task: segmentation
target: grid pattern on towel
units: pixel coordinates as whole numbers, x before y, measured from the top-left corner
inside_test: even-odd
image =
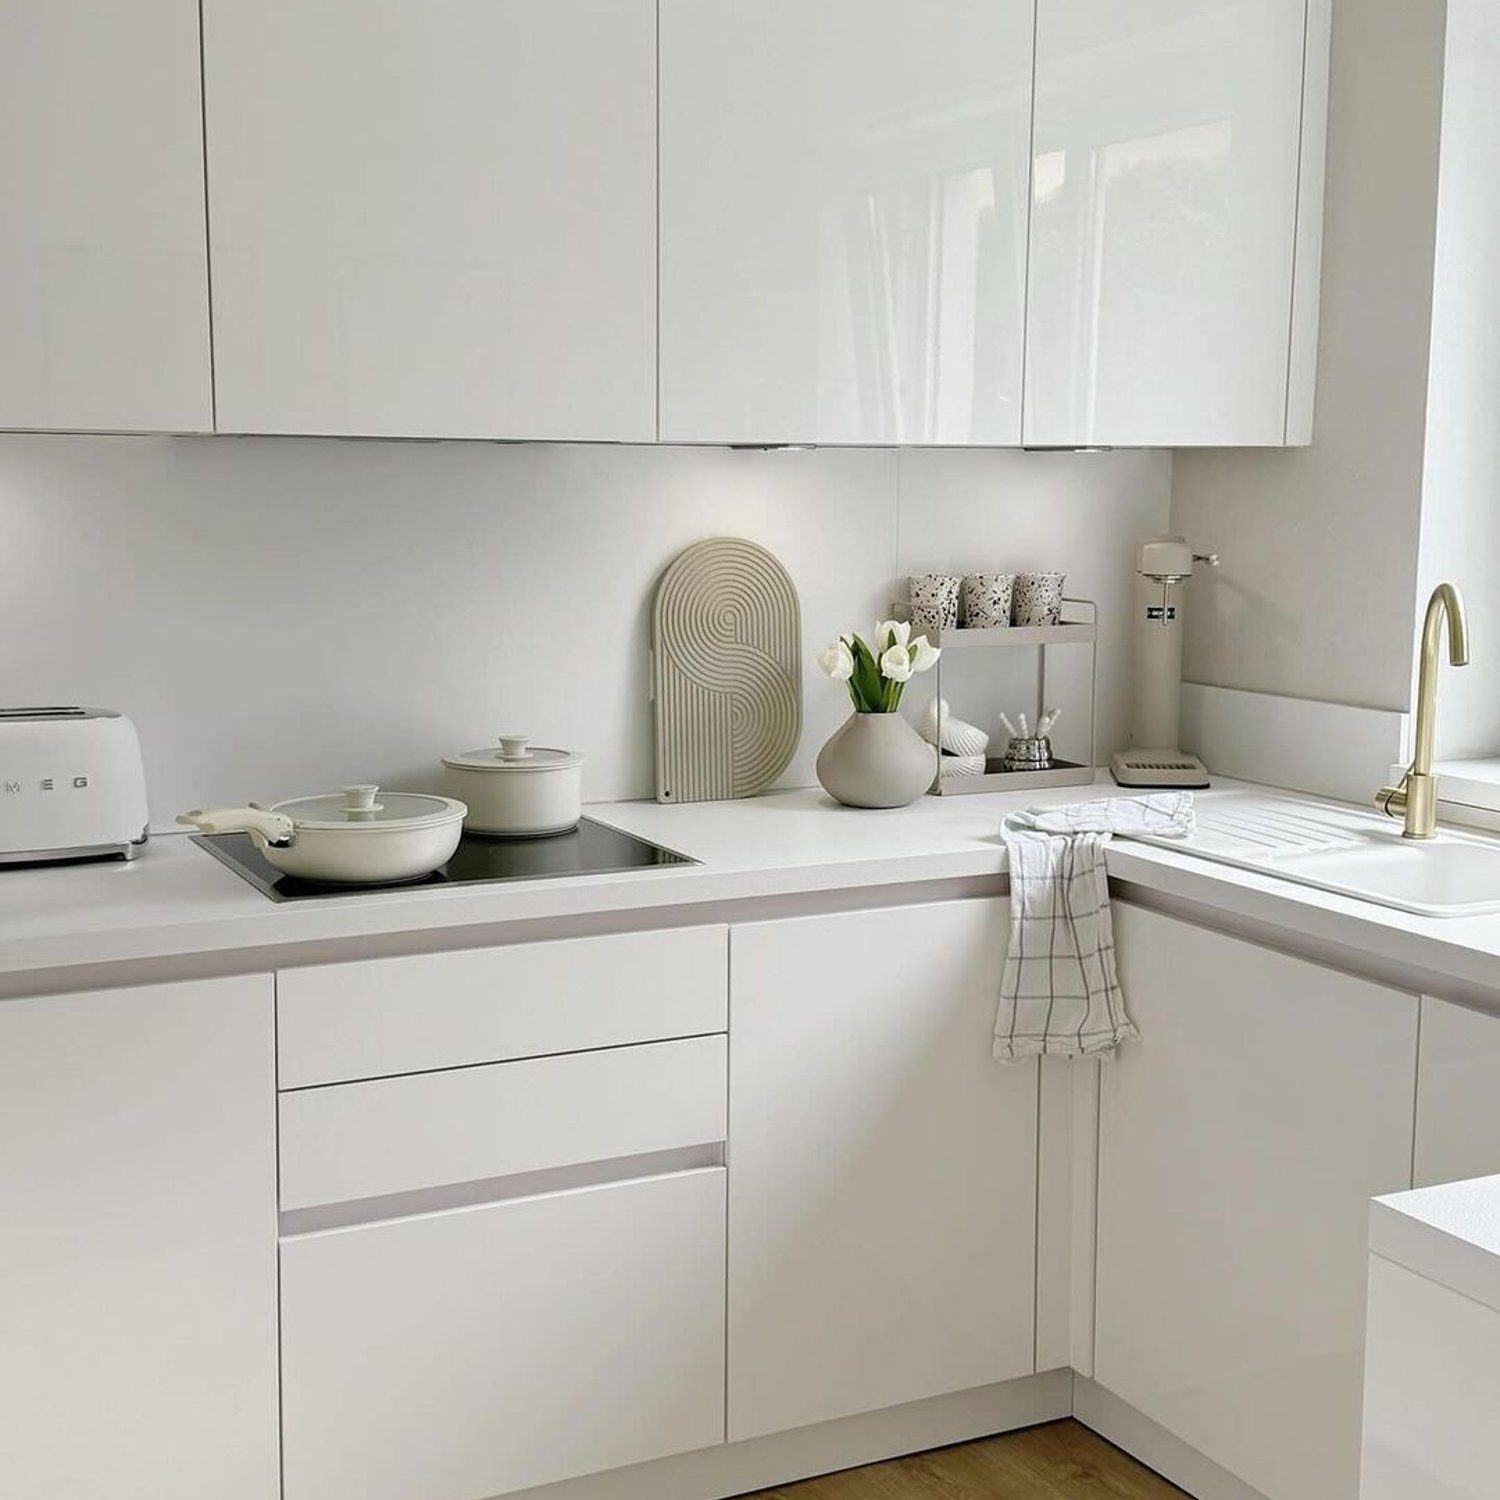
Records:
[[[1165,796],[1108,800],[1007,818],[1002,829],[1008,853],[1011,888],[1011,930],[996,1019],[994,1056],[1007,1062],[1045,1055],[1084,1056],[1112,1052],[1119,1043],[1139,1035],[1127,1012],[1117,970],[1104,852],[1112,833],[1149,832],[1183,836],[1194,827],[1191,795],[1176,792]]]

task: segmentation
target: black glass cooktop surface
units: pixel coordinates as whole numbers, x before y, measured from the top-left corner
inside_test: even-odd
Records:
[[[338,884],[309,881],[284,874],[263,857],[247,834],[201,835],[192,840],[276,902],[472,883],[490,883],[622,872],[692,865],[699,862],[630,834],[584,818],[575,830],[564,834],[528,839],[495,838],[466,832],[452,858],[434,873],[414,881],[388,885]]]

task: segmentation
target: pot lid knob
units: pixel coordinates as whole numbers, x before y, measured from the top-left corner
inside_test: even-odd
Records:
[[[375,800],[379,787],[373,784],[358,784],[342,788],[343,802],[342,810],[350,815],[371,814],[382,810],[382,805]]]
[[[531,738],[525,735],[499,735],[499,759],[506,761],[515,761],[529,758],[528,746]]]

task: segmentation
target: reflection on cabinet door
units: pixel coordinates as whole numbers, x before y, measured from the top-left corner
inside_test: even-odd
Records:
[[[204,212],[198,8],[195,0],[6,0],[0,7],[0,428],[191,432],[212,430],[206,235]]]
[[[1167,917],[1116,904],[1116,931],[1123,986],[1142,1035],[1101,1071],[1095,1378],[1100,1384],[1272,1500],[1354,1500],[1358,1490],[1368,1199],[1409,1185],[1417,998]]]
[[[1000,1065],[991,1054],[996,997],[1006,938],[1006,902],[973,900],[736,926],[731,933],[730,1439],[747,1438],[1029,1374],[1034,1367],[1037,1067]]]
[[[931,0],[919,5],[849,0],[662,0],[661,16],[661,436],[665,441],[1002,444],[1019,443],[1032,24],[1032,0]]]
[[[1426,996],[1422,1001],[1414,1186],[1425,1186],[1500,1173],[1500,1016],[1474,1011]]]
[[[1278,445],[1287,441],[1289,356],[1311,356],[1316,319],[1296,317],[1297,351],[1289,346],[1296,277],[1311,278],[1297,293],[1315,298],[1321,203],[1321,125],[1326,87],[1327,0],[1040,0],[1038,8],[1033,192],[1028,293],[1025,441],[1029,444]],[[1306,70],[1308,162],[1302,154]]]
[[[648,441],[655,432],[655,6],[652,0],[315,0],[204,0],[207,129],[219,428],[225,431]]]
[[[0,1003],[0,1496],[18,1500],[278,1500],[273,979],[261,974]]]
[[[281,1245],[285,1500],[472,1500],[719,1443],[724,1433],[724,1169],[706,1169],[292,1237]]]

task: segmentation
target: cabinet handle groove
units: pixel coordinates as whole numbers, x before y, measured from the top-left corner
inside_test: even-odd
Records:
[[[284,1240],[363,1227],[390,1221],[432,1215],[604,1185],[723,1167],[725,1159],[724,1142],[720,1141],[420,1189],[286,1211],[279,1215],[279,1235]]]

